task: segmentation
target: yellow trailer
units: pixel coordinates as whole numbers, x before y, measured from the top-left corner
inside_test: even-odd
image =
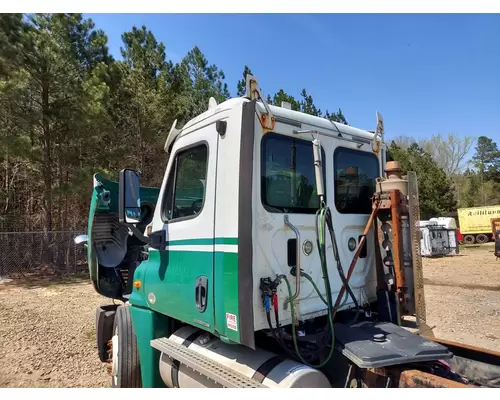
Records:
[[[459,226],[460,232],[463,237],[463,242],[467,244],[480,243],[485,243],[492,240],[492,230],[491,219],[500,218],[500,205],[496,205],[493,206],[462,208],[457,210],[458,214]]]

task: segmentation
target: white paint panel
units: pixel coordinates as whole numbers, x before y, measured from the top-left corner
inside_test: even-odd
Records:
[[[167,250],[174,251],[183,251],[202,252],[213,252],[215,246],[211,245],[173,245],[171,246],[167,246]]]
[[[287,240],[296,237],[294,232],[284,224],[284,213],[271,213],[263,208],[261,198],[261,142],[262,134],[258,125],[255,133],[254,156],[253,202],[255,211],[253,219],[254,253],[253,282],[254,288],[254,326],[256,330],[268,328],[259,288],[260,279],[266,277],[274,278],[278,274],[285,274],[292,287],[292,293],[295,293],[296,278],[291,275],[287,260]],[[327,204],[331,211],[335,233],[343,270],[346,276],[354,254],[347,248],[347,241],[353,235],[358,241],[358,236],[362,234],[368,219],[369,215],[339,214],[334,203],[334,152],[337,147],[344,147],[371,153],[371,147],[368,143],[357,149],[358,144],[323,135],[319,138],[325,153],[326,185]],[[297,214],[289,213],[289,220],[300,231],[300,248],[305,240],[310,240],[314,245],[313,251],[308,257],[301,251],[301,268],[312,277],[324,297],[325,288],[316,241],[315,221],[317,217],[313,214]],[[349,282],[352,290],[359,303],[374,299],[376,282],[373,248],[373,231],[367,237],[367,257],[358,259],[354,272]],[[298,316],[307,319],[322,313],[327,308],[317,295],[312,286],[306,279],[302,277],[300,285],[300,292],[297,310]],[[328,271],[334,303],[342,285],[333,254],[330,237],[327,231],[326,238]],[[289,297],[285,281],[278,287],[280,322],[287,324],[291,322],[290,306],[285,310],[282,305]],[[311,134],[293,134],[293,125],[279,124],[274,132],[312,141]],[[314,129],[314,127],[302,125],[301,130]],[[350,297],[346,305],[354,306]]]
[[[216,244],[215,247],[215,251],[219,252],[232,253],[238,253],[238,245],[220,244]]]
[[[205,252],[214,252],[214,246],[210,245],[173,245],[171,246],[167,246],[167,250],[176,251],[184,251]],[[219,244],[215,244],[215,251],[219,252],[234,253],[238,252],[238,245]]]
[[[219,238],[223,237],[232,238],[238,238],[238,216],[239,188],[240,148],[241,135],[242,113],[242,104],[232,109],[225,120],[227,123],[226,134],[219,139],[219,148],[217,174],[217,194],[215,215],[216,215],[215,237]]]

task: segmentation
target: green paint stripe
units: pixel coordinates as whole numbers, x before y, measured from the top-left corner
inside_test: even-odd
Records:
[[[221,244],[234,245],[238,245],[238,238],[215,238],[215,244]]]
[[[212,245],[217,244],[238,245],[238,238],[226,238],[220,237],[222,238],[208,239],[209,238],[201,239],[191,239],[173,240],[167,242],[167,246],[171,246],[194,245]]]

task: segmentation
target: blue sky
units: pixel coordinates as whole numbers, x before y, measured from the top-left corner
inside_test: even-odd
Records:
[[[486,135],[500,143],[500,15],[392,14],[259,14],[85,14],[94,20],[96,27],[107,32],[111,52],[118,58],[122,32],[144,23],[166,47],[167,56],[177,62],[196,44],[209,60],[224,71],[231,94],[235,94],[237,81],[241,78],[244,65],[248,64],[257,77],[264,92],[272,94],[281,88],[298,98],[301,88],[306,88],[321,109],[335,110],[340,107],[351,125],[365,129],[375,129],[375,111],[380,111],[384,117],[386,133],[389,137],[403,135],[412,136],[417,139],[429,137],[435,133],[477,136]]]

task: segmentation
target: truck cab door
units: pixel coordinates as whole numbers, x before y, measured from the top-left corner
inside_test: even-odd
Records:
[[[145,292],[150,308],[161,313],[212,332],[214,328],[214,302],[213,298],[214,276],[214,247],[215,193],[216,171],[218,144],[218,135],[214,123],[180,137],[173,147],[151,229],[156,236],[160,232],[165,239],[164,248],[159,250],[150,249],[145,282]]]

